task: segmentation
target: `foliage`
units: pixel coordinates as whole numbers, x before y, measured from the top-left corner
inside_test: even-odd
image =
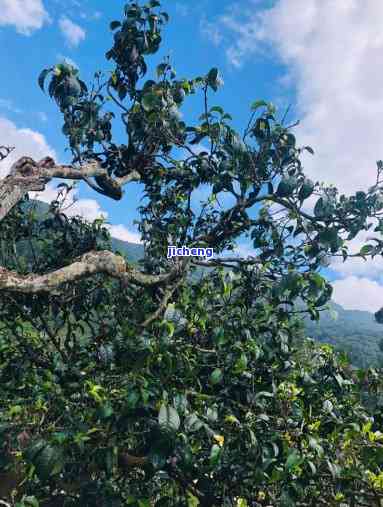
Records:
[[[106,56],[115,68],[107,74],[97,73],[94,86],[87,86],[69,64],[46,69],[39,78],[41,88],[49,77],[48,91],[63,112],[65,133],[73,155],[73,164],[100,163],[112,179],[107,188],[104,178],[95,177],[98,187],[115,200],[122,197],[119,181],[136,170],[146,190],[139,226],[146,248],[140,270],[151,275],[166,274],[175,264],[179,269],[178,277],[163,284],[123,284],[100,273],[63,286],[61,290],[29,296],[3,289],[0,301],[0,397],[1,467],[22,474],[13,497],[8,489],[6,499],[20,505],[113,506],[257,506],[380,505],[383,497],[381,464],[383,457],[381,381],[377,370],[354,372],[343,357],[336,355],[331,348],[302,338],[300,317],[305,311],[314,321],[331,297],[332,287],[319,273],[333,256],[348,256],[347,241],[376,221],[375,233],[382,231],[380,164],[376,186],[350,197],[339,196],[336,189],[312,182],[305,176],[300,158],[310,147],[299,148],[291,129],[278,120],[274,106],[260,101],[254,102],[249,123],[241,137],[230,125],[231,117],[219,106],[209,107],[209,94],[223,84],[217,69],[211,69],[204,77],[178,80],[168,60],[156,67],[157,79],[141,82],[147,72],[146,57],[157,52],[167,14],[158,12],[158,0],[141,6],[134,2],[126,5],[122,22],[113,22],[114,44]],[[73,263],[84,251],[111,248],[110,239],[101,221],[86,225],[80,218],[66,219],[54,204],[50,221],[41,223],[20,204],[2,222],[3,266],[24,275],[48,273]],[[215,248],[215,261],[166,259],[167,246],[177,244]],[[184,99],[198,91],[203,96],[204,111],[197,125],[187,126],[178,113]],[[256,257],[249,259],[220,257],[244,233],[252,239]],[[202,184],[209,184],[213,192],[197,211],[191,207],[191,194]],[[125,145],[113,141],[112,127],[118,111],[128,139]],[[381,255],[381,243],[378,238],[360,252],[363,257]],[[9,246],[21,238],[34,248],[32,258]],[[210,269],[201,281],[187,276],[207,264]],[[230,194],[236,204],[224,207],[219,202],[223,194]],[[317,197],[312,215],[305,208],[307,198]],[[202,152],[193,151],[197,142],[211,146]]]

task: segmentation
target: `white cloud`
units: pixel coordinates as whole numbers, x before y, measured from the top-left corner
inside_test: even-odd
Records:
[[[331,269],[335,271],[339,274],[343,276],[347,276],[354,275],[363,276],[373,278],[377,278],[383,275],[383,260],[380,256],[380,258],[370,259],[366,260],[354,258],[347,259],[344,263],[341,258],[339,258],[331,264]]]
[[[83,199],[79,198],[79,190],[77,186],[65,196],[65,200],[62,207],[62,212],[69,217],[80,216],[84,219],[90,222],[100,218],[108,219],[108,213],[102,209],[99,203],[93,199]],[[48,184],[43,192],[29,192],[30,198],[39,200],[50,204],[55,199],[56,199],[61,189],[57,188],[58,180],[57,180]],[[59,201],[63,201],[61,197]],[[72,182],[68,181],[69,185]]]
[[[77,47],[85,38],[86,34],[85,30],[78,25],[73,23],[68,17],[64,16],[59,19],[59,25],[60,29],[66,40],[68,45],[71,47]]]
[[[349,194],[359,190],[366,190],[376,182],[376,160],[383,158],[383,130],[380,125],[383,112],[383,76],[377,64],[383,51],[383,33],[381,29],[381,21],[383,17],[383,2],[376,1],[364,2],[353,0],[307,0],[300,2],[298,10],[296,0],[277,0],[271,8],[264,9],[259,1],[249,0],[224,12],[217,20],[213,20],[223,35],[221,43],[230,64],[237,68],[254,62],[254,58],[261,57],[274,64],[279,62],[284,70],[279,82],[284,94],[287,87],[295,88],[295,110],[291,113],[301,121],[294,131],[300,146],[307,145],[314,147],[315,155],[305,154],[302,160],[306,174],[314,180],[337,186],[341,193]],[[336,283],[336,296],[341,304],[354,304],[356,308],[375,308],[374,301],[383,290],[378,280],[383,282],[383,259],[377,259],[367,261],[350,259],[344,263],[336,260],[330,267],[344,278]],[[364,244],[366,237],[375,235],[369,232],[359,236],[352,244],[354,250]],[[310,211],[317,198],[313,198],[304,206]]]
[[[30,199],[35,199],[49,204],[54,200],[56,199],[59,191],[59,189],[56,189],[56,185],[55,185],[51,183],[46,185],[45,190],[41,192],[29,192],[29,195]]]
[[[200,22],[200,29],[202,34],[216,46],[219,46],[223,39],[223,35],[218,27],[215,23],[208,22],[206,18],[202,18]]]
[[[378,256],[373,259],[369,258],[364,259],[360,258],[348,258],[344,263],[342,257],[338,257],[333,260],[330,268],[343,277],[354,275],[359,276],[372,278],[376,280],[383,275],[383,257]],[[377,245],[375,241],[370,241],[371,238],[379,238],[380,234],[378,232],[374,232],[375,225],[378,225],[376,220],[371,220],[373,226],[367,231],[362,231],[351,241],[347,242],[349,254],[357,254],[365,244]]]
[[[302,122],[295,130],[300,145],[311,145],[317,154],[313,157],[306,155],[304,159],[306,172],[316,179],[337,185],[345,193],[366,188],[374,182],[376,171],[376,160],[382,156],[383,132],[380,126],[383,109],[383,74],[377,71],[376,65],[383,50],[383,38],[380,21],[383,16],[383,2],[368,2],[320,0],[307,0],[296,10],[296,0],[279,0],[272,9],[260,10],[255,2],[250,0],[240,14],[238,10],[228,11],[218,19],[218,28],[225,31],[226,39],[232,39],[226,47],[227,55],[232,64],[238,66],[244,65],[254,54],[268,55],[272,58],[279,57],[280,62],[285,64],[290,81],[296,85],[297,110],[295,112]]]
[[[92,199],[78,199],[75,203],[64,212],[68,216],[76,216],[80,215],[85,219],[91,222],[99,218],[105,217],[105,220],[108,216],[108,213],[102,209],[100,205],[96,200]]]
[[[77,187],[66,196],[62,211],[68,217],[80,216],[87,221],[92,222],[96,219],[103,218],[106,220],[108,219],[108,212],[104,211],[96,200],[92,199],[83,199],[79,198],[79,192]],[[106,224],[105,226],[109,231],[112,237],[132,243],[138,244],[142,243],[140,235],[137,231],[131,230],[123,224],[114,225],[110,224]],[[60,189],[57,189],[55,184],[50,183],[43,192],[30,192],[30,198],[39,200],[50,204],[57,196]]]
[[[55,151],[48,143],[44,136],[38,132],[28,128],[18,128],[13,122],[6,118],[0,116],[0,144],[15,147],[14,151],[0,164],[0,178],[5,177],[8,173],[12,164],[22,156],[28,156],[37,161],[47,156],[57,159]],[[97,201],[90,199],[79,199],[67,210],[66,215],[71,216],[78,214],[89,220],[93,220],[100,217],[103,214],[107,216],[107,213],[102,211]],[[44,192],[29,192],[30,198],[36,198],[45,202],[49,203],[56,198],[58,191],[55,183],[49,183]],[[78,192],[76,188],[76,191],[72,192],[68,200],[68,204],[72,203],[74,198],[78,198]]]
[[[28,128],[18,128],[13,122],[6,118],[0,116],[0,145],[5,145],[15,147],[15,150],[0,165],[0,177],[3,177],[7,175],[13,162],[14,162],[22,156],[28,156],[33,158],[39,160],[47,156],[56,157],[55,151],[51,148],[43,135],[35,131]]]
[[[229,251],[225,254],[230,257],[232,256],[244,258],[251,257],[256,257],[256,253],[254,249],[251,245],[243,243],[239,243],[233,252]]]
[[[376,282],[367,278],[360,278],[355,276],[351,276],[344,279],[335,281],[332,284],[334,288],[333,296],[333,300],[345,308],[351,310],[363,310],[373,312],[375,312],[383,306],[383,286]]]
[[[34,31],[42,28],[42,26],[46,23],[51,21],[48,14],[44,7],[42,0],[0,0],[0,26],[13,26],[16,28],[17,32],[23,35],[30,35]]]
[[[127,227],[121,224],[116,225],[112,225],[108,226],[108,228],[112,237],[125,241],[138,244],[142,243],[141,237],[139,233],[134,231],[129,230]]]

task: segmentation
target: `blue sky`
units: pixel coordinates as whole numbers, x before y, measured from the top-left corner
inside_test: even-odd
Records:
[[[251,102],[257,99],[271,100],[282,111],[292,103],[291,121],[299,118],[301,122],[296,131],[299,144],[312,146],[316,151],[315,157],[308,156],[303,160],[308,174],[316,180],[334,183],[345,193],[367,188],[374,183],[376,160],[383,158],[383,131],[380,126],[383,109],[383,74],[379,71],[383,45],[381,26],[383,19],[383,3],[345,0],[246,0],[181,0],[177,1],[163,0],[163,8],[172,15],[170,23],[165,29],[162,51],[150,60],[155,64],[165,55],[169,55],[178,75],[191,78],[206,73],[213,65],[219,68],[226,84],[212,98],[212,104],[220,104],[233,116],[235,128],[242,130],[247,121]],[[109,68],[104,55],[111,45],[110,21],[121,18],[124,1],[76,0],[0,0],[0,56],[4,71],[0,86],[0,143],[16,145],[15,157],[27,154],[36,158],[52,154],[61,162],[69,161],[64,137],[61,133],[62,120],[56,106],[37,86],[37,78],[40,71],[66,58],[74,61],[80,69],[82,78],[88,81],[96,70]],[[329,274],[335,282],[335,299],[346,307],[375,310],[383,304],[383,260],[370,262],[356,261],[332,264]],[[133,224],[140,195],[140,185],[128,186],[123,202],[114,202],[81,185],[73,209],[91,220],[103,213],[107,215],[112,234],[127,240],[139,241]],[[191,120],[200,114],[202,105],[194,100],[182,110],[186,119]],[[355,249],[359,248],[365,237],[354,240]],[[48,200],[54,196],[51,189],[42,197]],[[6,175],[7,167],[2,166],[0,176]]]

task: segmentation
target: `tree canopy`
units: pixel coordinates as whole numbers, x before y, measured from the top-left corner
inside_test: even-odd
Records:
[[[307,312],[314,321],[331,297],[332,287],[320,272],[336,256],[349,259],[348,242],[365,229],[377,235],[354,256],[366,258],[382,255],[382,162],[377,163],[377,184],[352,196],[340,195],[337,189],[306,178],[301,160],[303,153],[313,154],[312,147],[298,147],[292,125],[286,125],[272,104],[259,100],[252,104],[248,123],[241,134],[234,130],[231,115],[210,101],[223,81],[216,67],[193,79],[179,79],[169,60],[157,63],[149,79],[148,57],[157,54],[168,17],[157,0],[145,4],[127,3],[121,21],[112,21],[113,45],[105,55],[112,69],[96,72],[93,82],[86,84],[72,65],[59,64],[40,73],[39,84],[55,100],[64,118],[63,132],[71,150],[72,162],[63,165],[48,157],[38,162],[23,156],[0,183],[0,324],[0,495],[8,505],[23,506],[237,506],[382,506],[383,497],[383,451],[381,378],[377,369],[354,371],[343,356],[302,336],[300,318]],[[41,190],[54,178],[61,178],[61,198],[71,191],[72,180],[83,181],[94,191],[119,201],[132,181],[142,182],[146,199],[140,210],[139,228],[145,245],[145,258],[137,267],[111,250],[110,237],[101,220],[91,223],[64,215],[60,198],[52,202],[48,216],[40,217],[28,203],[28,191]],[[215,256],[210,260],[192,257],[166,258],[169,244],[214,248]],[[191,94],[201,96],[201,115],[197,124],[188,125],[179,112]],[[242,235],[249,237],[254,248],[253,257],[228,256]],[[196,210],[192,204],[193,191],[208,183],[212,194]],[[121,144],[114,133],[115,125],[123,126],[124,139]],[[230,196],[234,204],[221,204],[222,195]],[[4,147],[1,153],[5,160],[12,148]]]

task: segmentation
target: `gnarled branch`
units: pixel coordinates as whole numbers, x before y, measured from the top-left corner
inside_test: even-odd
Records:
[[[66,283],[73,282],[96,274],[103,273],[120,280],[126,285],[130,283],[141,286],[153,286],[167,283],[175,279],[179,274],[180,270],[179,266],[175,266],[172,270],[165,274],[155,275],[146,274],[136,270],[127,265],[123,257],[108,251],[91,251],[76,259],[72,264],[43,275],[30,274],[26,275],[21,275],[13,271],[0,267],[0,290],[7,290],[18,293],[29,294],[43,293],[58,294],[62,285]]]
[[[118,200],[123,196],[122,186],[131,181],[136,181],[140,179],[139,172],[134,170],[122,177],[116,178],[111,178],[106,170],[97,161],[93,161],[80,167],[76,167],[72,165],[63,165],[57,164],[51,157],[47,157],[38,162],[29,157],[22,157],[14,163],[7,177],[0,181],[0,222],[17,203],[30,191],[43,191],[47,183],[53,178],[57,178],[73,180],[83,180],[89,184],[89,178],[92,177],[96,178],[103,183],[103,189],[92,184],[92,188],[102,194]]]

